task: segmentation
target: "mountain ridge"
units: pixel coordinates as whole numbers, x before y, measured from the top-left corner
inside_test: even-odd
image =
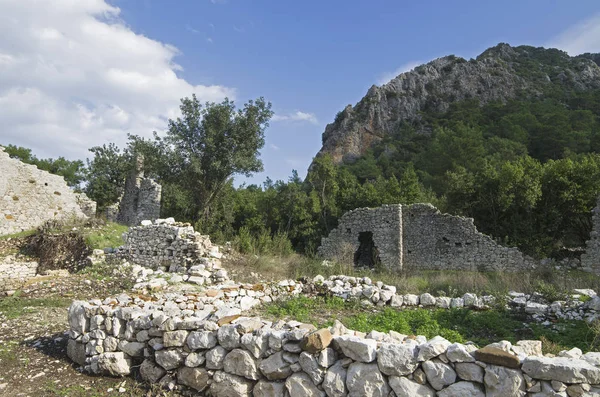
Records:
[[[428,126],[423,122],[422,113],[426,111],[440,113],[446,112],[452,103],[470,99],[478,99],[481,105],[496,101],[504,102],[520,97],[542,97],[560,92],[600,89],[600,54],[584,54],[572,57],[561,50],[527,46],[512,47],[504,42],[487,49],[474,59],[468,60],[452,55],[441,57],[399,75],[386,84],[371,86],[367,93],[355,106],[349,105],[338,113],[333,123],[327,125],[322,136],[322,147],[317,156],[327,153],[331,155],[335,163],[351,163],[362,156],[371,146],[392,132],[402,123],[414,124],[419,132],[426,133],[430,131]]]

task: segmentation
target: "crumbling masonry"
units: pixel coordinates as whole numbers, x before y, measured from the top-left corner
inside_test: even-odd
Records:
[[[63,177],[38,169],[35,165],[27,164],[12,158],[0,147],[0,235],[12,234],[38,227],[48,220],[69,220],[73,218],[85,218],[94,216],[97,204],[82,193],[77,194],[68,186]]]
[[[323,238],[319,254],[329,260],[346,256],[348,250],[354,253],[354,264],[361,267],[374,267],[379,263],[388,269],[401,271],[414,269],[427,270],[513,271],[532,269],[535,265],[534,261],[515,248],[504,247],[496,243],[492,238],[477,231],[472,219],[442,213],[430,204],[402,205],[398,204],[372,208],[362,208],[350,211],[343,215],[337,228],[331,231],[327,238]]]
[[[123,195],[118,206],[119,207],[116,221],[123,224],[131,226],[138,226],[142,220],[155,220],[160,217],[161,199],[161,185],[157,183],[153,180],[144,176],[144,161],[143,156],[137,155],[135,161],[135,167],[127,178]],[[106,216],[111,219],[110,215]]]

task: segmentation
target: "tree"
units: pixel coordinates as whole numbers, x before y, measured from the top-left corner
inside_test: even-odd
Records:
[[[130,168],[130,158],[128,150],[122,151],[113,143],[107,145],[92,147],[89,151],[93,153],[94,157],[91,161],[87,159],[87,184],[85,188],[85,192],[92,200],[96,201],[99,211],[117,202],[123,191],[127,174]]]
[[[262,162],[259,158],[259,151],[264,145],[264,133],[272,116],[271,105],[262,98],[247,102],[242,109],[236,110],[234,102],[227,99],[220,103],[207,103],[203,106],[196,97],[181,99],[181,116],[175,120],[169,120],[169,126],[164,142],[172,152],[171,166],[179,171],[178,178],[193,198],[193,219],[208,218],[211,206],[231,177],[236,174],[248,176],[263,169]]]

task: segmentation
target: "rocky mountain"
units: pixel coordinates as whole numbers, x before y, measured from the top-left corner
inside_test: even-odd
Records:
[[[373,85],[362,100],[354,106],[349,105],[337,115],[334,122],[327,125],[322,137],[323,146],[318,154],[330,153],[336,163],[351,162],[364,154],[367,149],[403,123],[411,123],[422,133],[427,133],[431,130],[423,120],[424,112],[444,113],[451,103],[469,99],[478,99],[481,105],[495,101],[505,102],[510,99],[525,97],[541,97],[558,92],[600,89],[600,54],[587,54],[571,57],[563,51],[525,46],[513,47],[507,44],[500,44],[485,51],[475,59],[467,60],[452,55],[437,59],[398,76],[383,86]]]

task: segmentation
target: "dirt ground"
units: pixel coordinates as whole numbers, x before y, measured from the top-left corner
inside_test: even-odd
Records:
[[[68,338],[64,333],[68,329],[67,314],[67,307],[73,299],[88,299],[107,296],[124,291],[118,281],[106,281],[94,280],[78,274],[40,278],[39,282],[33,282],[20,291],[16,297],[0,298],[0,304],[5,309],[0,316],[0,396],[73,396],[77,397],[104,396],[173,396],[174,394],[156,390],[150,390],[132,377],[122,378],[98,377],[80,373],[67,357],[66,352]]]

